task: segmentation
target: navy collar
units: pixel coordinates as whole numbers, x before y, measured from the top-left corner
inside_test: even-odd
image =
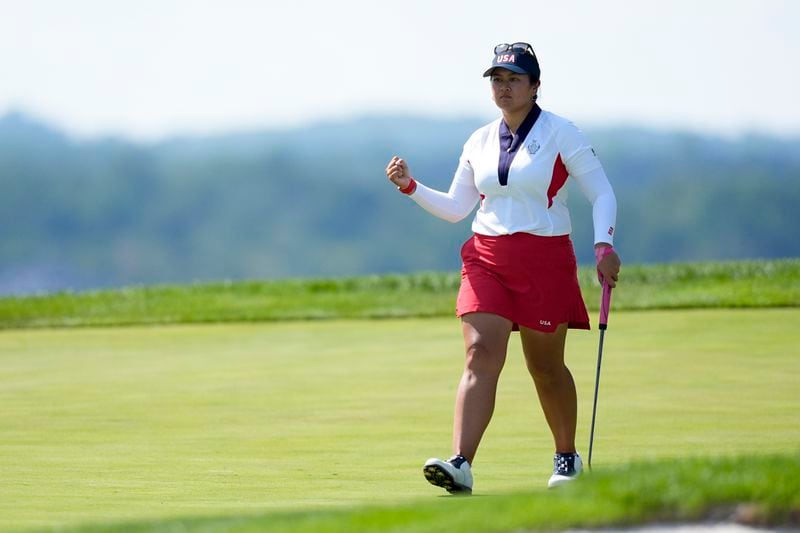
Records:
[[[506,186],[508,181],[508,175],[509,169],[518,150],[537,120],[541,113],[541,109],[535,102],[532,108],[517,130],[516,135],[512,134],[504,119],[500,121],[499,135],[500,147],[500,153],[498,165],[498,177],[501,186]]]

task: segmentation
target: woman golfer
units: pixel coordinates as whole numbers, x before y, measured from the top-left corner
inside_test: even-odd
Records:
[[[471,467],[481,439],[493,413],[497,383],[505,361],[511,331],[519,330],[526,363],[555,443],[554,470],[548,484],[549,488],[573,479],[583,470],[575,445],[577,402],[574,381],[563,360],[567,328],[589,329],[589,320],[577,279],[576,261],[570,237],[571,226],[567,205],[566,180],[572,177],[593,206],[594,237],[598,274],[614,287],[621,263],[612,246],[616,214],[616,197],[597,157],[583,134],[568,120],[540,108],[536,103],[540,82],[540,65],[529,43],[514,43],[495,46],[493,64],[482,76],[490,77],[492,97],[503,116],[474,132],[466,142],[448,193],[432,190],[413,178],[405,161],[393,156],[386,169],[387,178],[431,214],[455,223],[465,217],[479,204],[472,226],[473,234],[462,246],[462,279],[455,311],[461,319],[466,354],[465,365],[457,393],[453,429],[453,455],[449,460],[429,459],[422,470],[429,482],[453,493],[470,493],[473,485]]]

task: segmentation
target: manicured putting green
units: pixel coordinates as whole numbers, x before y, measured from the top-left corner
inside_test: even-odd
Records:
[[[307,510],[374,503],[406,503],[440,496],[422,479],[421,464],[429,455],[448,456],[454,390],[460,374],[462,353],[458,320],[450,318],[424,319],[9,331],[0,331],[0,529],[71,525],[194,516],[247,515],[272,510]],[[800,309],[612,312],[606,339],[593,464],[600,471],[640,459],[797,452],[800,435],[798,397]],[[494,418],[474,466],[476,496],[544,488],[551,465],[552,444],[523,363],[517,337],[513,337]],[[597,347],[597,332],[574,332],[568,337],[567,356],[580,393],[579,446],[586,453]]]

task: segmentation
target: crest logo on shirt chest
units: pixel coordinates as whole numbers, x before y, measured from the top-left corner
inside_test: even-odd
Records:
[[[530,155],[532,156],[536,154],[539,150],[540,148],[540,144],[534,139],[527,145],[527,149]]]

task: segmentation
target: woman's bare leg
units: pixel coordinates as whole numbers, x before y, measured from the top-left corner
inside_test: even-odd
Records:
[[[479,444],[493,414],[498,380],[506,358],[508,340],[512,327],[512,322],[497,315],[486,313],[470,313],[462,316],[462,328],[466,354],[464,371],[458,389],[455,406],[453,436],[453,452],[466,458],[472,464]]]
[[[577,419],[577,396],[573,377],[564,362],[564,352],[567,326],[564,322],[552,333],[546,333],[526,328],[521,328],[521,339],[527,367],[533,379],[543,412],[553,435],[556,453],[575,453],[575,438]]]

